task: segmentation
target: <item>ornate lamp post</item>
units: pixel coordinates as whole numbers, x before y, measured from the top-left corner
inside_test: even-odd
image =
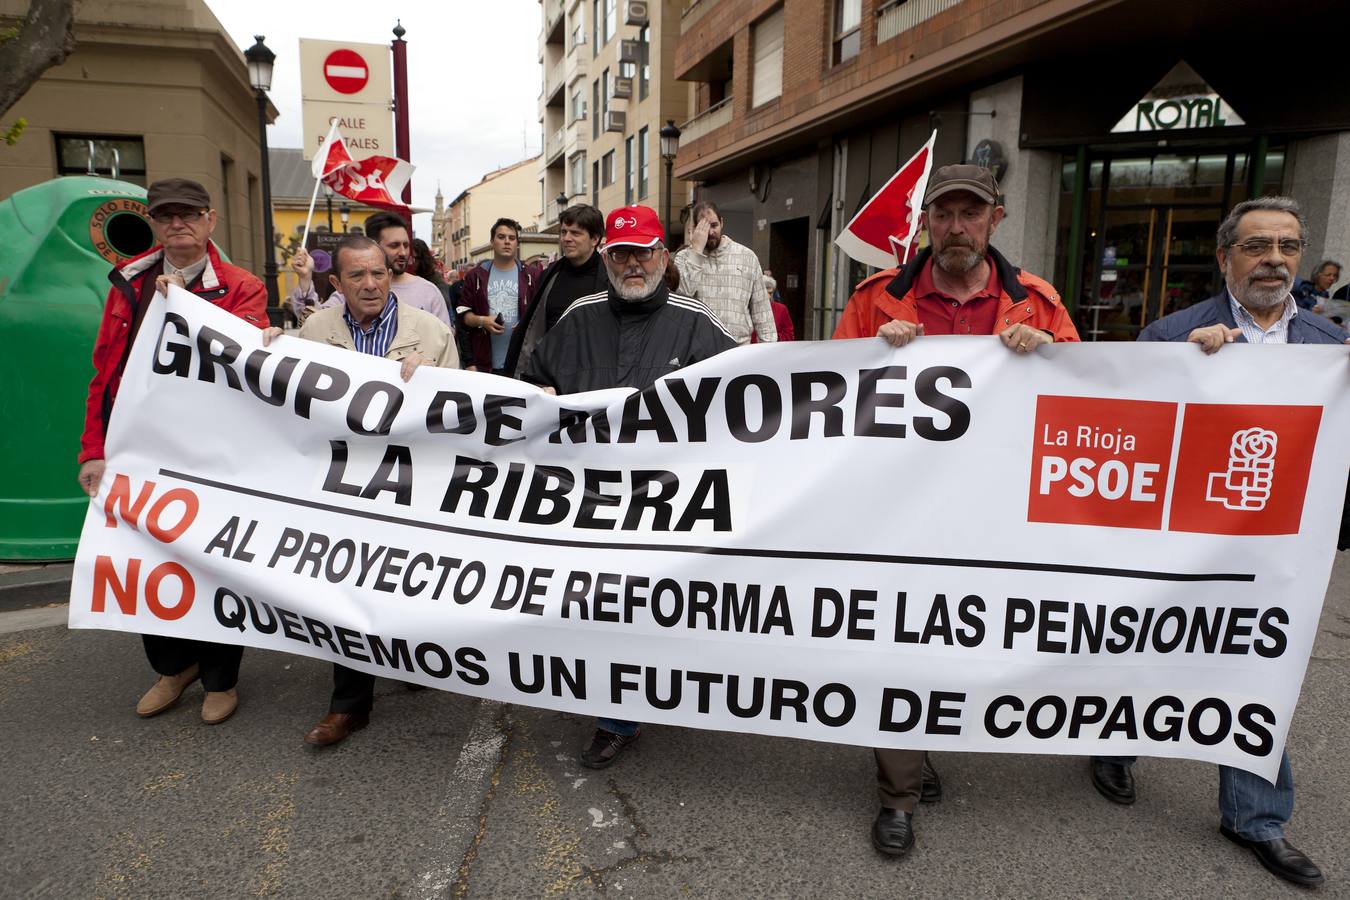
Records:
[[[344,234],[348,233],[348,225],[350,217],[350,206],[344,201],[339,208],[339,214],[342,227],[342,231]]]
[[[671,223],[672,177],[673,163],[678,151],[680,130],[673,121],[668,119],[667,124],[659,130],[660,148],[660,153],[665,163],[665,208],[664,225],[668,243],[671,238]]]
[[[264,280],[268,297],[268,320],[274,325],[282,325],[282,312],[279,305],[279,294],[275,253],[266,117],[267,94],[271,86],[275,55],[263,42],[265,37],[255,34],[256,43],[244,52],[248,67],[250,82],[255,91],[258,110],[264,244]]]

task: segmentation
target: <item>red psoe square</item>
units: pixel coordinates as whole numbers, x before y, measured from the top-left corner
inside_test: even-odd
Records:
[[[1323,410],[1315,406],[1269,406],[1230,404],[1186,404],[1169,523],[1169,531],[1239,535],[1295,534],[1299,531],[1311,461]]]

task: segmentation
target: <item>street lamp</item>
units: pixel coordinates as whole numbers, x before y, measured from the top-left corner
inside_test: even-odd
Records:
[[[343,227],[342,229],[344,234],[346,234],[348,230],[348,224],[350,216],[350,207],[345,201],[340,205],[339,212],[340,220]]]
[[[671,215],[672,177],[673,163],[678,151],[680,130],[671,119],[667,119],[667,124],[659,130],[660,152],[665,164],[665,227],[667,243],[671,241]]]
[[[558,208],[559,216],[566,208],[568,204],[568,198],[566,192],[561,190],[555,199]]]
[[[244,52],[248,67],[250,83],[254,89],[258,108],[260,160],[264,241],[264,278],[268,299],[268,315],[270,323],[278,326],[282,324],[283,319],[280,307],[275,252],[266,119],[267,93],[271,87],[275,55],[263,42],[265,37],[255,34],[256,43]]]

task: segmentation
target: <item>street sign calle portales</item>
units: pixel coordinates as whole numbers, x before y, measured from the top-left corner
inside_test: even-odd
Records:
[[[1236,111],[1185,62],[1181,61],[1144,97],[1139,100],[1112,128],[1112,133],[1129,133],[1230,127],[1246,124]]]
[[[391,106],[393,93],[389,47],[385,45],[300,39],[301,84],[303,104],[303,156],[312,160],[336,120],[351,155],[358,159],[376,155],[394,157],[395,151]]]

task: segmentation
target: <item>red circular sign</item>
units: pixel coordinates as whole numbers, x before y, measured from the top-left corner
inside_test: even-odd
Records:
[[[337,92],[345,94],[353,94],[363,90],[369,79],[369,68],[363,57],[355,51],[346,48],[333,51],[325,59],[323,65],[323,76],[328,85]]]

